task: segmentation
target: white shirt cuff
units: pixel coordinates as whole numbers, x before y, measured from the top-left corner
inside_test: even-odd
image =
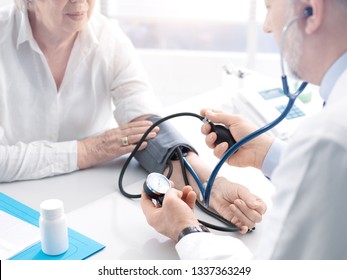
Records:
[[[206,259],[223,260],[229,259],[236,260],[248,260],[252,258],[252,254],[242,241],[238,239],[234,238],[230,236],[223,236],[210,233],[200,232],[196,233],[190,234],[182,238],[176,245],[176,250],[181,260],[202,260]]]
[[[271,178],[272,173],[278,164],[283,151],[286,145],[286,143],[285,142],[281,140],[276,138],[273,142],[265,158],[263,163],[262,170],[263,174],[269,178]]]

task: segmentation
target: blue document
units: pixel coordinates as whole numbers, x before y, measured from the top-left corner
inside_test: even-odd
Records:
[[[50,256],[43,253],[41,249],[41,243],[36,244],[22,252],[11,258],[11,260],[81,260],[86,258],[103,249],[105,246],[73,230],[69,228],[68,230],[69,240],[69,247],[68,251],[63,254],[56,256]],[[33,209],[19,202],[0,192],[0,210],[1,210],[32,224],[38,227],[39,219],[39,213]]]

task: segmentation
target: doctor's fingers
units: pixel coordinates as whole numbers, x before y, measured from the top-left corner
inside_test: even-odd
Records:
[[[233,216],[232,222],[235,218],[243,225],[248,227],[249,228],[253,228],[257,222],[261,221],[262,218],[260,214],[253,210],[247,210],[243,208],[242,209],[238,208],[240,207],[234,204],[230,205],[230,211]],[[252,211],[256,212],[251,214],[250,211]],[[251,218],[249,217],[250,215],[251,217]]]
[[[244,201],[238,199],[234,201],[234,204],[230,205],[230,209],[233,214],[234,215],[241,221],[246,225],[249,227],[253,227],[255,223],[258,223],[262,221],[262,214],[261,214],[257,211],[249,208]]]
[[[254,229],[252,228],[248,228],[248,226],[244,225],[238,218],[234,216],[231,220],[231,223],[238,227],[239,228],[239,232],[242,234],[243,234],[247,233],[249,229]]]
[[[252,209],[256,211],[261,215],[265,213],[267,209],[267,206],[265,202],[260,198],[252,193],[246,188],[239,188],[238,190],[238,194],[239,200],[235,200],[234,203],[238,204],[243,203],[248,209]]]
[[[161,220],[161,212],[162,212],[161,208],[154,204],[151,198],[142,190],[141,197],[141,207],[144,214],[147,220],[148,224],[154,227],[156,226],[157,222]]]
[[[218,145],[216,146],[215,147],[213,152],[216,157],[220,159],[225,153],[228,149],[229,147],[227,142],[223,142]],[[227,161],[227,162],[230,166],[229,162],[230,157]]]
[[[205,142],[208,147],[212,149],[214,149],[214,154],[217,158],[221,158],[228,148],[228,146],[227,142],[222,142],[221,144],[217,145],[215,145],[216,139],[217,141],[217,136],[215,132],[213,132],[208,134],[207,134],[205,138]]]
[[[204,108],[200,110],[200,115],[205,117],[208,112],[221,113],[222,113],[222,111],[218,109],[210,108]]]
[[[235,123],[239,122],[240,118],[236,115],[232,115],[219,110],[209,109],[204,109],[202,110],[201,111],[201,115],[205,117],[209,120],[215,123],[220,123],[226,125],[229,129],[229,126]]]

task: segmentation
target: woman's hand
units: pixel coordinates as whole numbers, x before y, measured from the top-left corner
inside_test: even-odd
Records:
[[[143,135],[152,124],[152,122],[144,120],[137,121],[134,121],[127,124],[107,131],[97,136],[88,138],[78,142],[78,167],[81,169],[88,168],[97,164],[108,161],[133,151],[136,145]],[[153,139],[159,131],[159,127],[155,127],[145,139],[148,140]],[[139,150],[146,149],[147,143],[145,140],[140,146]]]

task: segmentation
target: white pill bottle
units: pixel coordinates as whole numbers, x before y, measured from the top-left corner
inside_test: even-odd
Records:
[[[63,202],[57,199],[51,199],[43,201],[40,205],[40,216],[39,223],[41,238],[41,244],[42,250],[45,254],[54,256],[62,254],[67,251],[69,246],[67,222],[66,217],[64,213],[64,209]]]

